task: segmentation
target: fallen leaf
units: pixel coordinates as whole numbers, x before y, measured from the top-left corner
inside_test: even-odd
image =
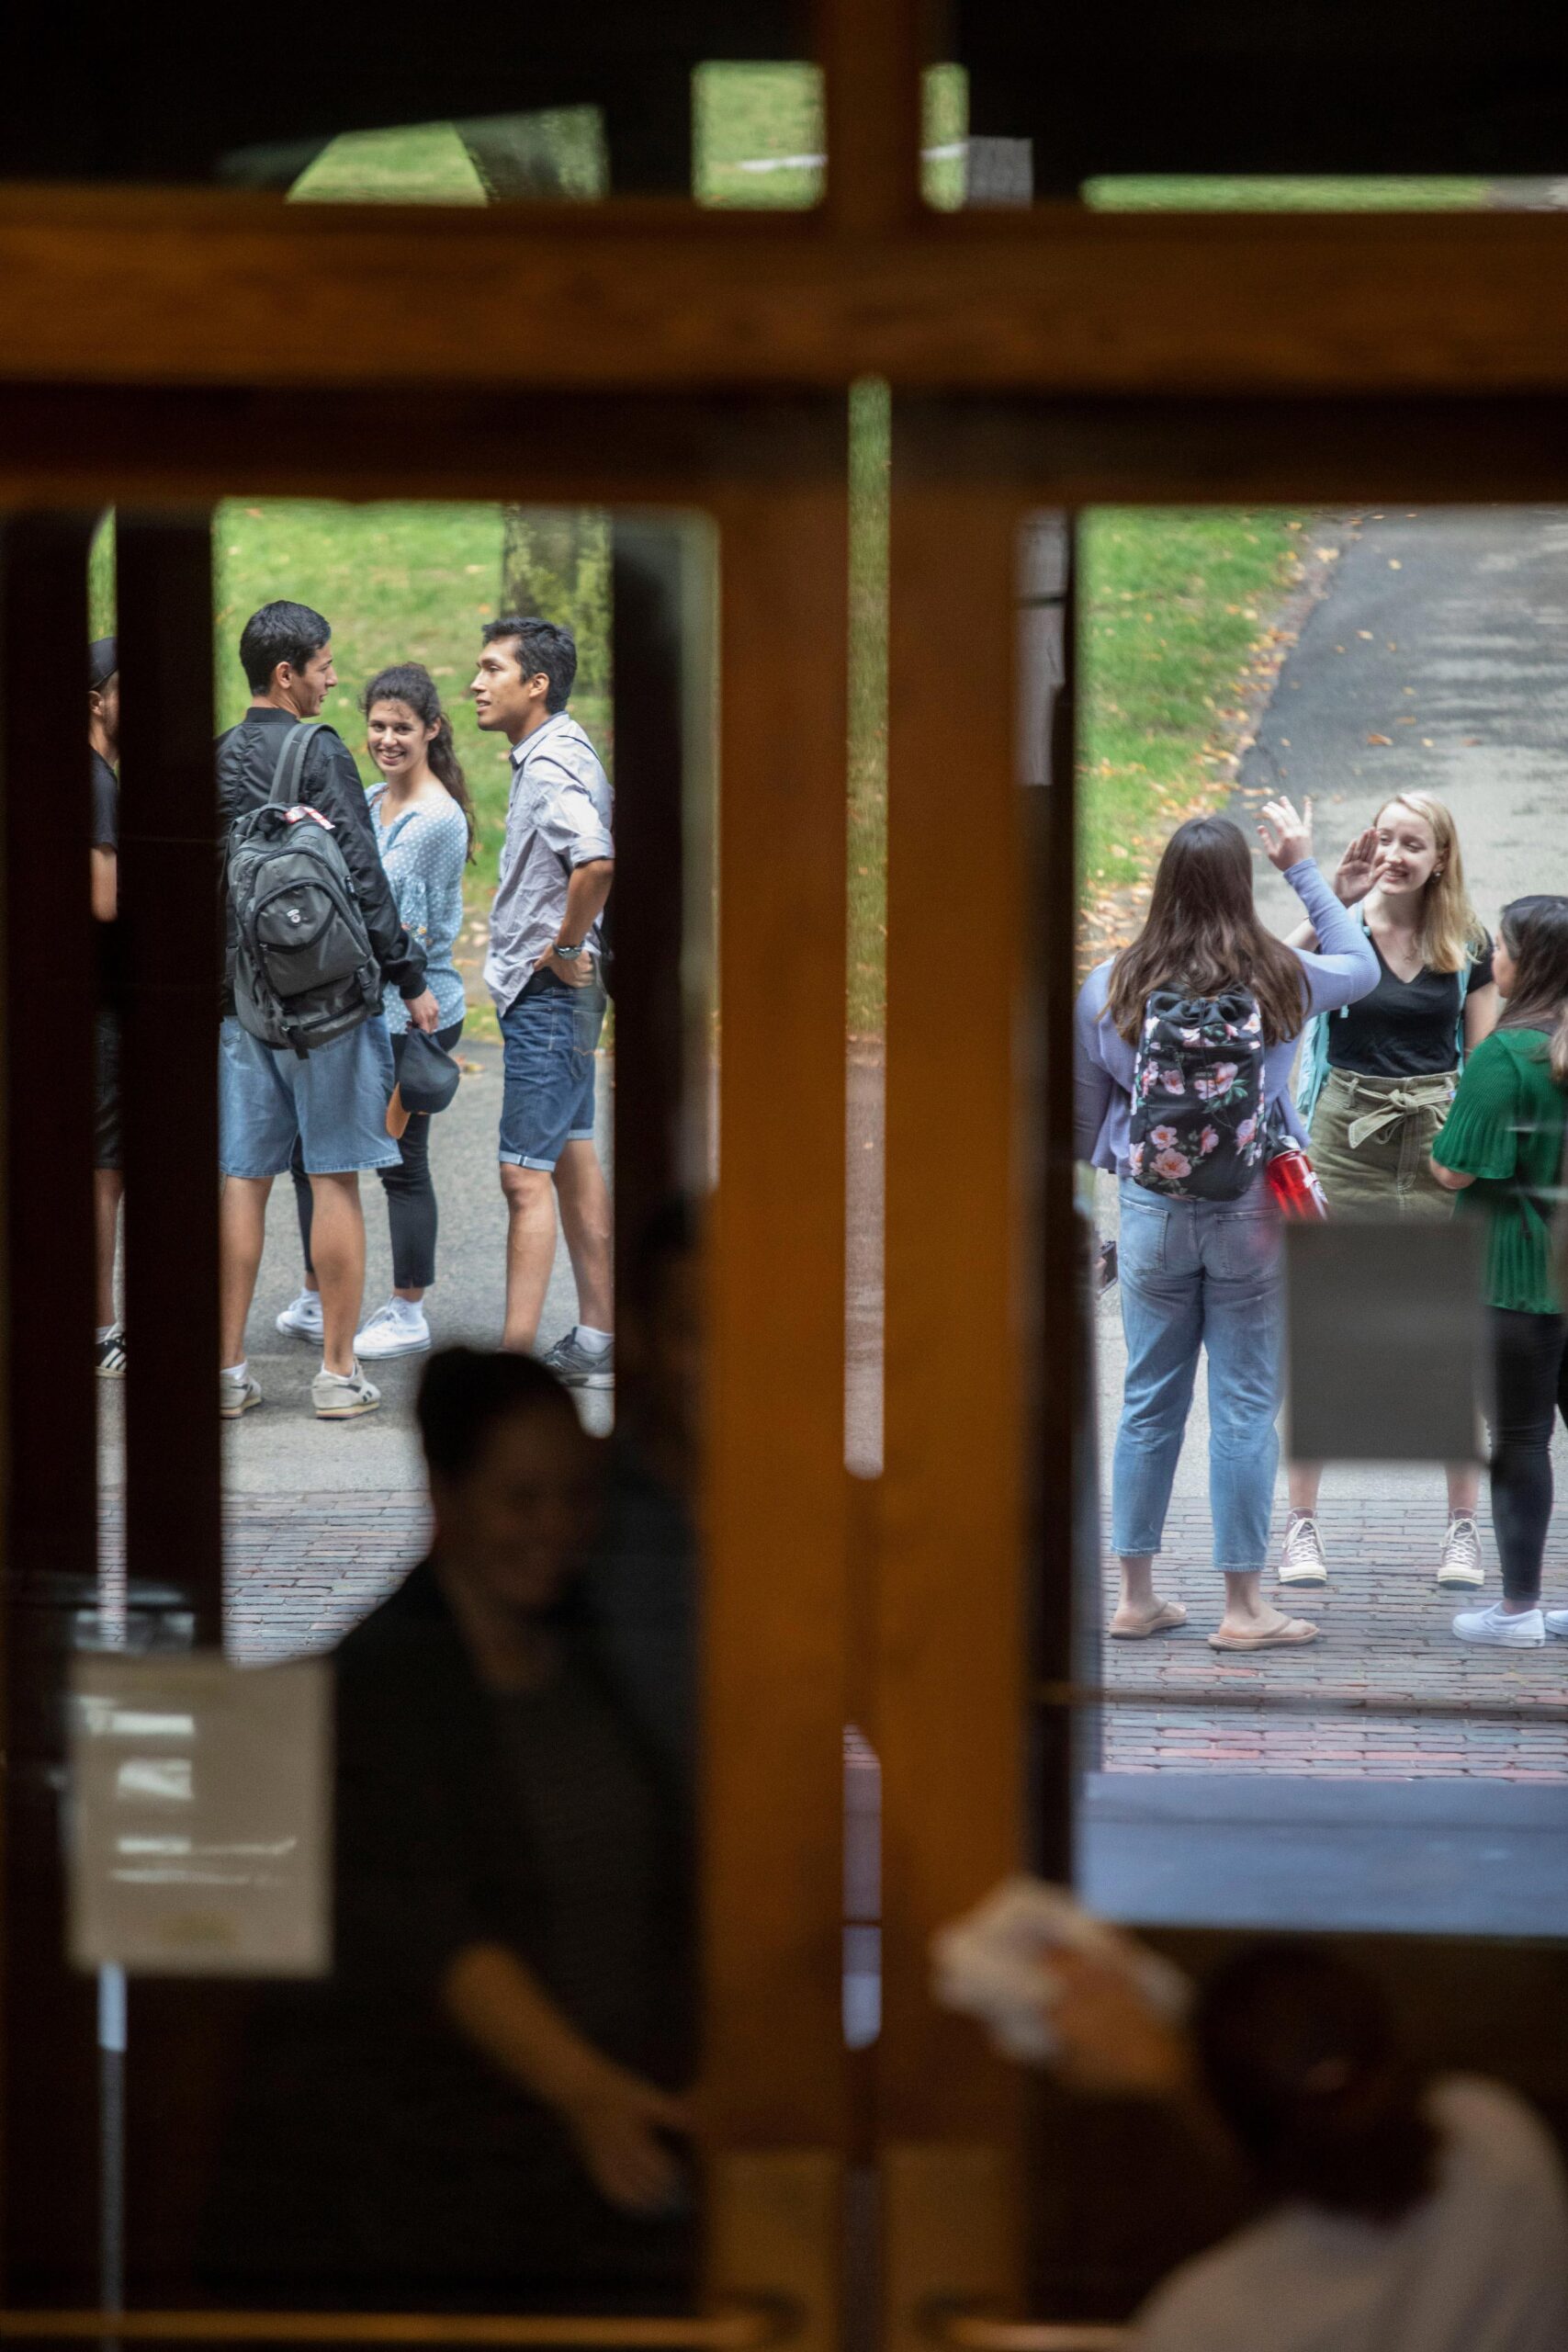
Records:
[[[1405,726],[1411,726],[1417,723],[1413,716],[1401,716],[1394,723]]]
[[[1368,745],[1392,747],[1392,739],[1381,733],[1371,733],[1366,739]]]
[[[1371,640],[1373,633],[1370,630],[1362,628],[1357,631],[1359,638],[1368,641]]]
[[[1462,739],[1463,743],[1468,746],[1478,746],[1482,739],[1472,737]]]
[[[1422,747],[1430,749],[1435,747],[1433,739],[1421,738]]]
[[[1292,747],[1290,739],[1282,738],[1280,740],[1281,747],[1288,749]]]
[[[1398,559],[1388,559],[1388,568],[1395,570],[1402,569],[1402,561]]]

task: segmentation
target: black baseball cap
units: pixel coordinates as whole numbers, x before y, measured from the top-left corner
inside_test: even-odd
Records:
[[[448,1107],[460,1083],[460,1066],[431,1035],[412,1027],[407,1031],[398,1065],[398,1085],[404,1109],[411,1114],[434,1114]]]
[[[89,650],[89,685],[92,690],[100,691],[117,673],[118,668],[117,639],[112,635],[93,641]]]

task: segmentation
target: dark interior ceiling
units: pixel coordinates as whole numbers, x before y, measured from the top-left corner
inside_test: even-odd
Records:
[[[70,0],[50,6],[0,11],[6,175],[188,184],[233,176],[236,151],[279,150],[278,176],[339,130],[589,104],[604,108],[614,185],[624,190],[683,190],[690,182],[690,70],[701,60],[784,58],[809,53],[806,0],[585,0],[570,10],[449,12],[379,0],[334,0],[331,9],[239,12],[190,0]],[[1550,174],[1568,164],[1568,12],[1560,0],[1101,0],[1091,7],[1045,6],[1024,0],[953,0],[938,51],[968,67],[975,131],[1033,141],[1036,192],[1069,194],[1088,176],[1104,173]]]

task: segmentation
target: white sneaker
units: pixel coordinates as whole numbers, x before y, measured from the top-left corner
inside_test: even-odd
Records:
[[[1453,1513],[1449,1519],[1437,1575],[1438,1585],[1444,1588],[1478,1588],[1485,1580],[1477,1524],[1472,1513]]]
[[[1568,1609],[1544,1611],[1544,1623],[1547,1635],[1568,1639]]]
[[[317,1419],[344,1419],[361,1417],[379,1408],[380,1392],[364,1377],[356,1362],[351,1374],[345,1376],[321,1369],[311,1382],[311,1396]]]
[[[1278,1581],[1284,1586],[1325,1586],[1327,1582],[1327,1567],[1314,1518],[1309,1514],[1292,1510],[1289,1518],[1277,1574]]]
[[[248,1374],[237,1380],[221,1369],[219,1375],[220,1418],[236,1419],[264,1401],[263,1393],[257,1381]]]
[[[320,1344],[323,1336],[323,1322],[321,1297],[318,1292],[304,1290],[276,1317],[276,1327],[280,1333]]]
[[[1534,1646],[1542,1645],[1546,1638],[1546,1624],[1540,1607],[1514,1614],[1506,1614],[1501,1602],[1488,1609],[1461,1612],[1452,1621],[1452,1633],[1463,1642],[1501,1646]],[[1568,1612],[1555,1612],[1568,1617]]]
[[[354,1340],[355,1356],[371,1360],[382,1360],[429,1349],[432,1342],[430,1328],[422,1306],[393,1295],[369,1317]]]

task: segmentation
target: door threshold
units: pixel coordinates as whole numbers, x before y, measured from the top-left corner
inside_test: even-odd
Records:
[[[1077,1886],[1085,1904],[1106,1918],[1128,1924],[1542,1937],[1568,1937],[1568,1782],[1536,1784],[1463,1779],[1398,1781],[1248,1773],[1087,1773],[1079,1788]]]

